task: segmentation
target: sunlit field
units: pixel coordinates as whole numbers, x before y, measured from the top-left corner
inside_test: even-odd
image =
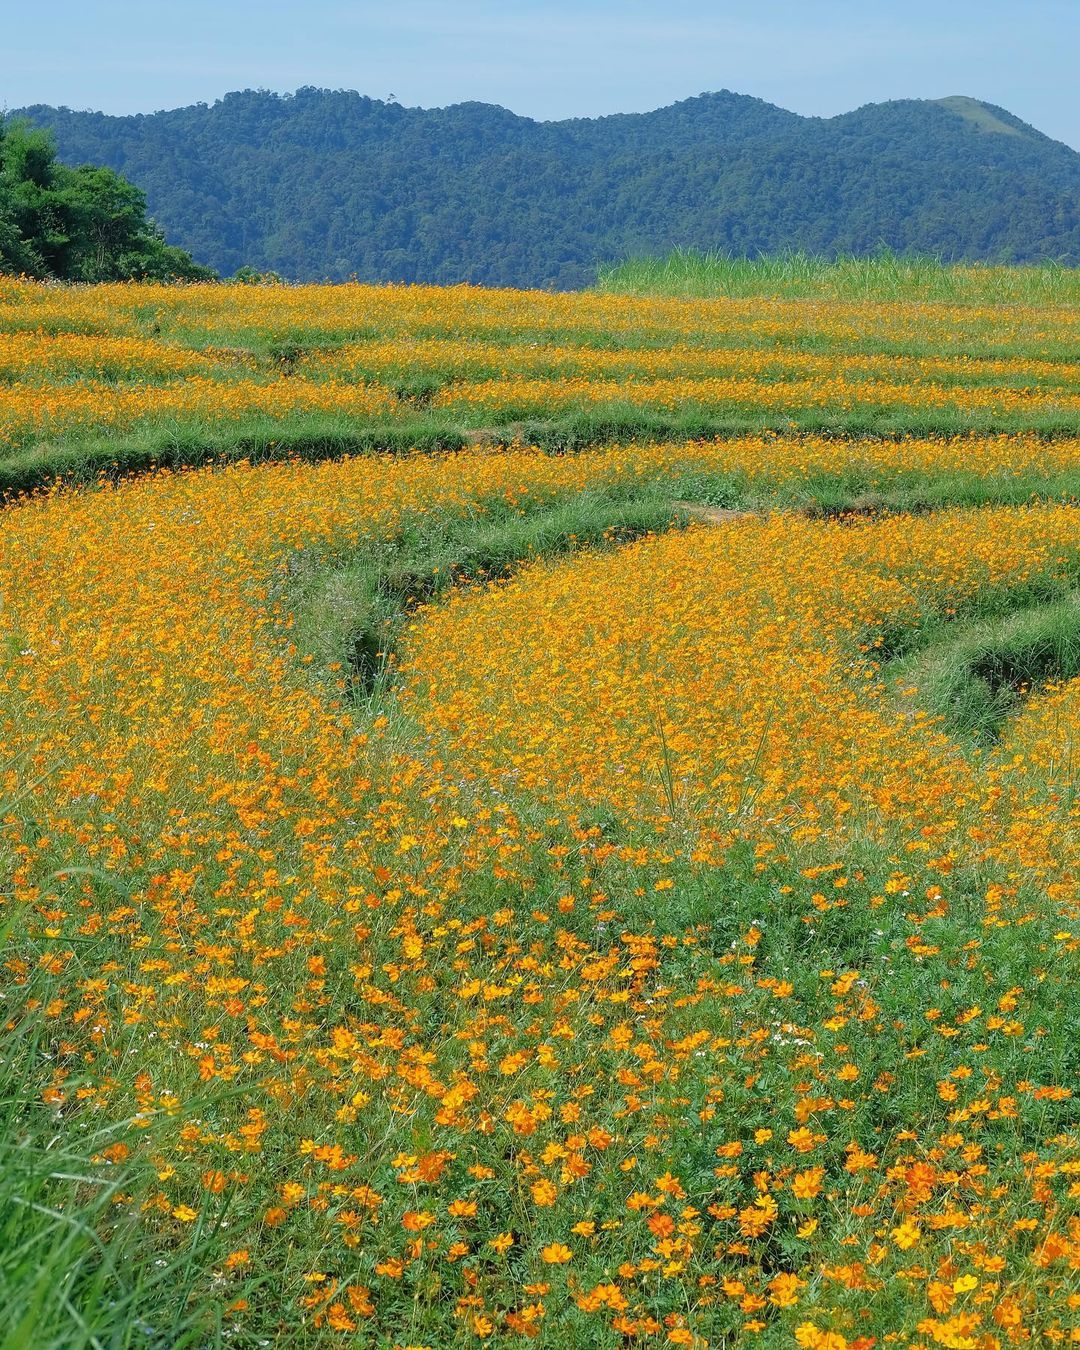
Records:
[[[948,299],[743,296],[697,299],[340,286],[51,287],[0,282],[0,796],[1,800],[0,1287],[10,1346],[729,1346],[978,1350],[1080,1343],[1080,393],[1076,302],[989,272],[993,293],[965,280]]]

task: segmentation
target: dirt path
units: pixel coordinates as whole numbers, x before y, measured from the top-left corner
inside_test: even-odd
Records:
[[[759,513],[751,511],[717,507],[685,501],[675,501],[672,507],[681,511],[695,521],[710,524],[724,524],[735,520],[754,517]]]
[[[489,446],[504,445],[508,443],[508,434],[511,441],[522,441],[524,437],[525,424],[521,422],[514,422],[500,428],[481,428],[465,429],[462,434],[467,444],[477,446]]]

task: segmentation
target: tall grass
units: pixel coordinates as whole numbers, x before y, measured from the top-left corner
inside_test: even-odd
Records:
[[[672,297],[753,297],[793,299],[878,300],[885,302],[919,301],[981,305],[1022,304],[1063,305],[1080,303],[1080,270],[1049,261],[1033,265],[950,264],[933,257],[896,255],[888,250],[870,257],[842,256],[832,259],[795,251],[754,258],[735,257],[716,250],[676,249],[665,257],[638,257],[599,266],[596,286],[601,292]]]

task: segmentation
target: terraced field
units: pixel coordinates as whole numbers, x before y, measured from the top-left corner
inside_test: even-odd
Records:
[[[0,481],[11,494],[0,520],[1,993],[0,1282],[11,1346],[797,1345],[812,1350],[893,1345],[971,1350],[1080,1342],[1080,837],[1075,744],[1080,736],[1080,310],[1070,304],[750,298],[698,299],[352,287],[62,288],[0,283]]]

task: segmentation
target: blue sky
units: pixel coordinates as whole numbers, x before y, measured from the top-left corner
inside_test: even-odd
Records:
[[[635,0],[450,0],[352,0],[137,0],[51,0],[48,5],[5,6],[0,108],[43,102],[124,114],[214,100],[230,90],[255,87],[286,91],[304,85],[350,89],[412,105],[438,106],[470,99],[490,101],[538,119],[652,109],[707,90],[726,88],[755,95],[801,113],[827,116],[887,98],[967,94],[1007,108],[1051,135],[1080,149],[1080,101],[1076,94],[1076,64],[1080,51],[1080,0],[670,0],[658,4]]]

